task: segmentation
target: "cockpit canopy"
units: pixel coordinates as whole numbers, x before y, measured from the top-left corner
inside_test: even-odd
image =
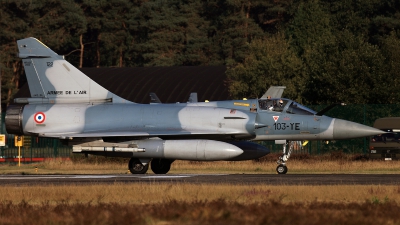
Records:
[[[314,115],[318,112],[316,112],[296,102],[289,99],[281,98],[274,98],[270,99],[259,99],[258,101],[260,110],[263,111],[285,112],[290,114],[309,115]]]

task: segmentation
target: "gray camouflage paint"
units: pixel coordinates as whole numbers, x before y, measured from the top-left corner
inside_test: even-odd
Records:
[[[259,105],[260,101],[256,99],[209,102],[201,102],[170,104],[135,104],[117,96],[96,83],[35,38],[28,38],[17,41],[20,56],[23,61],[32,98],[20,99],[15,100],[20,103],[27,103],[22,112],[22,126],[24,134],[31,135],[64,139],[83,138],[130,137],[136,145],[153,145],[154,154],[145,157],[155,157],[158,150],[168,145],[177,149],[186,144],[188,149],[196,149],[203,153],[210,148],[198,146],[219,146],[224,150],[217,154],[216,148],[206,157],[200,158],[187,156],[186,152],[182,153],[176,152],[170,153],[176,158],[203,160],[207,158],[217,160],[234,158],[240,160],[241,150],[232,144],[209,141],[207,145],[207,140],[227,141],[232,140],[324,140],[342,139],[369,136],[382,133],[382,131],[366,126],[348,121],[322,116],[317,116],[315,112],[303,106],[288,99],[283,99],[285,103],[279,111],[273,111]],[[266,150],[261,154],[255,154],[254,158],[267,154]],[[162,142],[158,139],[177,141]],[[206,141],[202,142],[192,142],[197,139]],[[146,138],[160,138],[155,140]],[[182,140],[192,140],[186,142]],[[228,152],[237,152],[233,154]]]

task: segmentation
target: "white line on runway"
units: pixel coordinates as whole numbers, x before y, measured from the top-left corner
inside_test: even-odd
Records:
[[[177,179],[181,178],[192,177],[202,175],[204,176],[204,174],[188,174],[166,175],[155,175],[151,174],[145,175],[146,174],[142,175],[68,175],[64,176],[56,175],[0,175],[0,180],[10,180],[10,179],[14,180],[19,179],[17,180],[30,179],[100,179],[121,178],[130,178],[153,179]],[[207,174],[207,176],[225,175],[227,174]]]
[[[151,178],[160,179],[177,178],[182,178],[198,176],[203,175],[204,177],[204,174],[180,174],[178,175],[153,175],[137,176],[135,177],[142,178]],[[228,174],[207,174],[207,176],[221,176],[226,175]]]
[[[35,179],[106,179],[122,177],[123,178],[132,178],[153,179],[173,179],[191,177],[195,175],[161,175],[163,176],[158,175],[154,175],[130,176],[108,175],[87,175],[65,176],[55,176],[51,175],[47,176],[39,176],[35,175],[33,176],[27,175],[23,175],[19,176],[17,175],[14,175],[10,176],[0,176],[0,180],[14,180]]]
[[[114,178],[118,176],[109,176],[105,175],[95,176],[88,175],[82,176],[51,176],[53,175],[45,176],[38,176],[23,175],[19,176],[0,176],[0,180],[6,180],[13,179],[11,180],[20,179],[61,179],[84,179],[101,179]]]
[[[134,176],[138,178],[156,179],[167,179],[172,178],[170,179],[177,178],[181,178],[192,177],[195,175],[174,175],[176,176],[172,175],[156,175],[152,176]]]

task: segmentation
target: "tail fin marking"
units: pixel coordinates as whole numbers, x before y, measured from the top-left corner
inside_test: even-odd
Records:
[[[67,100],[67,102],[74,102],[74,98],[78,102],[88,102],[108,99],[112,99],[112,102],[121,103],[128,103],[130,102],[112,93],[92,80],[79,70],[38,40],[32,37],[17,41],[19,52],[18,56],[22,58],[23,64],[27,78],[30,91],[33,98],[43,98],[56,100],[56,102],[62,102],[63,100]]]

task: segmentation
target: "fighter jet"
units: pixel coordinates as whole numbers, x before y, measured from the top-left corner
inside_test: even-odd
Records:
[[[251,141],[273,140],[283,145],[283,154],[278,160],[277,172],[282,175],[288,172],[286,164],[293,147],[293,141],[310,140],[333,140],[355,138],[380,134],[384,131],[348,121],[324,116],[290,99],[280,98],[281,91],[273,92],[278,96],[270,96],[260,99],[218,101],[203,102],[191,101],[186,103],[164,104],[135,104],[112,93],[92,80],[37,39],[31,37],[17,41],[19,51],[18,56],[22,59],[30,91],[31,97],[14,99],[17,104],[8,106],[5,120],[7,132],[11,134],[55,138],[63,140],[66,144],[71,145],[74,153],[79,153],[131,158],[128,167],[132,174],[146,174],[151,161],[151,170],[158,175],[168,173],[174,160],[214,161],[223,160],[231,161],[257,159],[269,153],[267,148]]]

